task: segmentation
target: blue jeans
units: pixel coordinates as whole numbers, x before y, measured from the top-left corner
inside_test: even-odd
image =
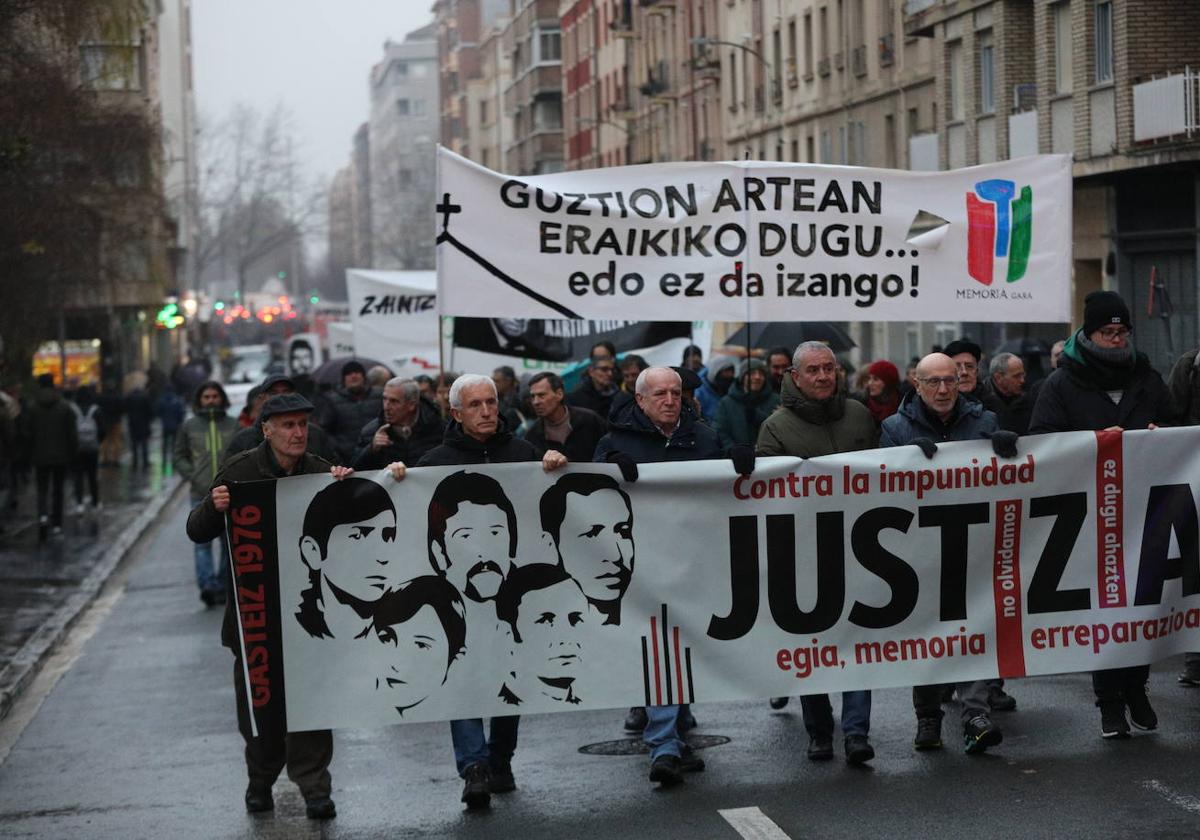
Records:
[[[519,715],[490,718],[490,737],[485,737],[483,721],[479,718],[449,721],[458,775],[464,778],[467,769],[477,763],[486,762],[491,769],[498,769],[509,764],[516,749],[519,720]]]
[[[683,748],[682,734],[695,727],[696,723],[687,704],[682,705],[654,706],[646,706],[648,721],[643,734],[643,741],[650,749],[650,757],[652,761],[662,755],[680,756]]]
[[[871,691],[843,691],[842,696],[842,728],[844,736],[857,735],[867,736],[870,728]],[[832,737],[834,728],[831,702],[827,694],[801,696],[802,713],[806,730],[810,737]]]
[[[228,547],[224,538],[218,540],[220,547],[220,567],[214,570],[212,543],[194,543],[194,559],[196,580],[200,591],[219,592],[225,591],[227,578],[229,574],[229,562]],[[192,496],[192,508],[201,502],[204,496]]]

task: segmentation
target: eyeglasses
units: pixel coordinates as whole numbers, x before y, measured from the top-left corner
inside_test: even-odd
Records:
[[[1121,326],[1116,327],[1108,327],[1098,330],[1101,337],[1107,340],[1114,340],[1127,337],[1133,333],[1131,329]]]
[[[918,379],[920,383],[936,391],[943,387],[950,388],[956,387],[959,381],[958,377],[930,377]]]

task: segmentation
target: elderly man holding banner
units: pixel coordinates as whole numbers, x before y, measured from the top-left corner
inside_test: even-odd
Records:
[[[596,446],[595,461],[618,464],[626,481],[637,481],[637,463],[715,459],[723,457],[716,433],[700,421],[695,413],[683,403],[681,378],[673,369],[662,367],[650,367],[640,373],[636,382],[634,401],[622,405],[610,419],[610,431]],[[648,706],[643,739],[650,748],[651,765],[649,779],[665,787],[679,784],[684,771],[704,770],[704,761],[693,754],[682,739],[682,733],[695,725],[686,705]],[[754,450],[748,446],[734,446],[730,452],[737,473],[750,474],[754,467]]]

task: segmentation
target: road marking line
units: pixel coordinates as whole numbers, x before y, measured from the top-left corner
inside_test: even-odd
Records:
[[[750,807],[718,810],[718,813],[746,840],[792,840],[789,836],[757,807]]]
[[[1143,787],[1158,794],[1168,802],[1191,813],[1200,815],[1200,798],[1175,792],[1170,787],[1158,780],[1153,779],[1142,782]]]

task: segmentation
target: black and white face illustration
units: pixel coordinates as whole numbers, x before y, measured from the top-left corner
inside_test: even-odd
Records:
[[[361,601],[374,601],[379,599],[385,591],[400,584],[399,562],[395,557],[396,516],[391,510],[384,510],[365,520],[335,525],[328,533],[323,547],[314,536],[303,536],[300,546],[302,557],[310,569],[320,572],[324,582]]]
[[[314,368],[314,352],[312,347],[306,340],[297,340],[289,347],[289,374],[294,375],[311,373]]]
[[[463,502],[455,514],[447,519],[444,543],[441,547],[442,570],[448,579],[464,596],[476,601],[494,600],[511,564],[509,556],[510,535],[506,513],[499,506]]]
[[[397,710],[400,714],[431,696],[444,684],[451,666],[463,649],[465,637],[465,623],[461,599],[443,578],[434,574],[416,579],[397,591],[388,593],[378,602],[366,639],[376,695],[382,703]]]
[[[519,608],[518,629],[522,651],[518,656],[526,678],[520,682],[527,692],[531,687],[542,694],[562,702],[576,703],[580,701],[577,682],[584,673],[583,645],[584,631],[591,611],[587,600],[572,580],[564,580],[558,584],[526,593]]]
[[[634,544],[632,532],[632,514],[625,500],[617,490],[599,490],[586,496],[575,493],[567,493],[563,521],[559,528],[558,550],[564,567],[591,601],[601,602],[619,600],[628,588],[632,575],[634,559]]]

